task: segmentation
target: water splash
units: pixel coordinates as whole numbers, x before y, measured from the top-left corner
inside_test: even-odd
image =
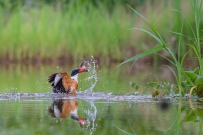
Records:
[[[151,98],[151,95],[114,95],[111,93],[106,93],[98,92],[91,94],[87,94],[83,92],[80,92],[76,95],[56,94],[51,92],[39,93],[31,93],[13,92],[9,93],[9,92],[7,93],[0,93],[0,100],[4,100],[21,101],[41,101],[52,100],[53,97],[56,98],[72,99],[75,98],[83,100],[100,100],[117,101],[129,101],[146,102],[150,102],[154,99]],[[172,97],[164,97],[167,98],[174,98]]]
[[[92,57],[90,61],[85,61],[85,63],[87,63],[91,77],[90,75],[89,77],[84,80],[87,81],[91,81],[91,85],[88,89],[84,91],[84,93],[89,94],[91,94],[92,93],[94,88],[97,83],[98,79],[96,69],[96,67],[99,67],[95,65],[97,64],[97,59],[96,61],[92,55]]]
[[[36,77],[36,82],[35,82],[37,89],[41,91],[42,92],[48,89],[48,91],[52,89],[51,88],[47,81],[47,76],[49,75],[45,74],[45,70],[42,66],[41,68],[41,72],[37,78]],[[49,85],[49,88],[47,88],[47,85]]]
[[[91,121],[88,122],[87,128],[90,128],[90,135],[94,133],[93,132],[97,129],[96,128],[95,122],[97,114],[97,109],[95,105],[94,106],[94,101],[92,100],[88,101],[87,102],[91,105],[91,109],[85,110],[83,111],[85,112],[88,117],[89,115],[89,117]]]

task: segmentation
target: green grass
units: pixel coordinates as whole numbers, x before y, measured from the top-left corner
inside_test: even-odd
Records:
[[[67,5],[62,2],[57,2],[54,4],[49,4],[41,1],[36,2],[32,5],[24,5],[20,2],[16,2],[14,7],[11,2],[6,1],[6,6],[0,6],[0,31],[0,54],[2,55],[9,54],[11,58],[16,57],[19,59],[28,56],[32,57],[35,55],[40,53],[42,58],[51,57],[56,58],[63,54],[68,55],[66,56],[82,57],[91,55],[105,59],[112,57],[119,60],[124,58],[130,53],[122,50],[129,50],[130,47],[134,46],[135,52],[140,52],[154,46],[156,42],[151,36],[145,33],[140,33],[133,31],[124,32],[125,30],[135,26],[138,28],[142,27],[143,29],[150,30],[142,22],[139,16],[132,14],[127,5],[119,1],[113,3],[113,7],[109,7],[109,3],[102,2],[95,5],[92,2],[70,1]],[[171,9],[179,9],[187,14],[188,20],[191,23],[192,27],[195,26],[195,22],[190,13],[186,12],[188,8],[188,1],[184,2],[180,1],[153,1],[155,2],[144,1],[135,8],[143,13],[141,14],[146,17],[151,22],[153,22],[163,39],[168,43],[168,42],[175,46],[177,45],[177,41],[178,35],[173,35],[164,28],[169,28],[170,31],[179,32],[181,25],[181,17],[180,13],[171,11]],[[188,36],[192,35],[190,27],[183,25],[182,31]],[[181,51],[182,55],[184,55],[185,51],[188,46],[182,46]],[[183,37],[181,42],[185,43],[188,39]],[[114,43],[113,41],[120,33],[121,35]],[[160,15],[160,11],[164,13]]]
[[[157,53],[161,56],[165,58],[167,60],[174,66],[175,70],[169,65],[165,65],[171,70],[175,77],[176,83],[179,93],[180,97],[185,94],[190,92],[184,90],[184,86],[186,86],[190,85],[191,90],[193,86],[197,87],[197,92],[199,90],[200,94],[199,96],[203,96],[203,91],[202,87],[203,83],[203,75],[202,77],[203,69],[203,62],[202,64],[203,59],[201,49],[200,27],[201,16],[202,10],[202,0],[191,0],[191,6],[195,21],[195,28],[193,28],[187,17],[183,14],[181,14],[184,18],[181,22],[181,26],[179,32],[174,32],[172,31],[171,33],[178,35],[178,41],[177,54],[174,50],[173,46],[171,46],[165,41],[163,37],[159,32],[155,25],[147,20],[143,15],[129,6],[137,15],[141,17],[150,29],[150,30],[139,28],[132,28],[132,29],[141,31],[146,33],[156,40],[157,41],[159,45],[135,56],[128,59],[117,66],[117,67],[123,64],[133,61],[135,61],[141,58],[151,54]],[[193,50],[195,55],[196,58],[197,56],[199,67],[193,71],[188,72],[187,70],[185,73],[184,65],[184,61],[186,57],[191,50]],[[190,37],[184,34],[183,32],[183,26],[185,21],[187,22],[191,32],[194,35]],[[185,37],[192,41],[188,43],[187,43],[190,48],[187,52],[183,53],[183,56],[181,55],[184,51],[181,49],[186,48],[184,43],[182,43],[182,37]],[[164,56],[160,53],[161,50],[165,50],[170,56],[172,58],[168,58]],[[183,76],[185,77],[186,81],[184,85],[183,84]],[[182,13],[180,11],[175,9],[174,11],[178,13]],[[194,76],[194,78],[190,77]],[[176,2],[179,3],[180,1]]]
[[[116,4],[114,8],[111,12],[107,9],[105,5],[101,3],[97,6],[87,2],[82,5],[78,2],[71,1],[65,10],[61,7],[56,8],[55,6],[50,5],[41,3],[41,6],[27,6],[19,4],[10,12],[5,12],[9,9],[0,7],[0,17],[4,19],[0,20],[0,45],[1,54],[8,52],[11,56],[15,53],[20,58],[22,53],[28,51],[31,56],[38,52],[40,52],[42,56],[52,56],[56,57],[61,55],[62,52],[66,53],[70,53],[72,55],[79,54],[80,56],[89,55],[99,55],[106,56],[111,53],[113,53],[119,57],[121,57],[119,52],[119,48],[115,48],[113,47],[109,49],[108,48],[112,41],[118,33],[120,33],[124,30],[131,27],[130,17],[125,10],[121,4]],[[118,42],[127,43],[129,38],[127,33],[114,44],[123,45]]]

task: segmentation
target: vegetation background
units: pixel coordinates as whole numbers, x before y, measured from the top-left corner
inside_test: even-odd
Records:
[[[198,73],[192,68],[201,65],[196,58],[200,56],[199,62],[203,61],[201,53],[195,54],[191,48],[196,42],[202,41],[203,20],[200,20],[198,30],[195,23],[194,12],[191,5],[192,2],[198,2],[201,0],[106,0],[0,0],[0,80],[1,84],[0,103],[0,107],[5,109],[0,110],[0,124],[1,134],[20,134],[24,133],[41,134],[83,134],[91,134],[95,129],[94,134],[120,134],[133,132],[135,134],[179,134],[183,133],[192,134],[202,134],[203,117],[202,114],[202,99],[193,103],[184,99],[176,102],[174,97],[183,94],[188,94],[193,84],[199,88],[203,98],[203,72]],[[70,73],[82,60],[90,60],[93,67],[88,74],[85,73],[79,76],[79,87],[78,92],[83,92],[89,89],[93,92],[92,97],[87,101],[84,99],[79,100],[78,114],[92,118],[92,127],[90,126],[88,130],[81,129],[78,124],[72,121],[70,115],[67,119],[61,120],[51,118],[47,110],[53,105],[52,98],[52,88],[47,82],[47,77],[52,73],[64,71]],[[112,71],[120,63],[136,55],[147,51],[160,45],[152,36],[139,30],[140,29],[154,33],[143,20],[144,17],[152,24],[163,39],[164,43],[172,52],[178,60],[174,65],[170,64],[167,60],[159,56],[161,55],[170,60],[174,60],[168,52],[163,49],[158,52],[159,55],[149,55],[136,61],[135,65],[130,64]],[[156,102],[157,98],[153,98],[149,97],[148,92],[153,96],[162,97],[166,92],[172,97],[171,104],[163,100]],[[107,99],[101,101],[94,99],[94,93],[105,97]],[[122,96],[128,96],[134,98],[137,93],[139,97],[131,100],[133,101],[126,101]],[[183,58],[184,60],[183,66],[180,73],[175,69],[183,65],[177,62]],[[118,101],[112,101],[107,98],[112,94],[116,96]],[[177,82],[179,89],[175,88],[175,81],[176,72],[178,77]],[[186,75],[185,70],[188,71],[189,80],[183,81]],[[200,40],[193,34],[192,29],[199,34]],[[139,95],[143,94],[147,97],[142,100]],[[138,11],[141,15],[135,13],[130,7]],[[165,109],[159,109],[165,104]],[[202,17],[202,10],[198,16]],[[131,28],[138,28],[136,31]],[[159,68],[150,68],[155,66]],[[198,88],[196,91],[198,95]]]
[[[192,14],[192,9],[190,9],[190,0],[172,0],[165,1],[155,0],[107,0],[109,1],[101,0],[100,1],[94,0],[10,0],[0,0],[0,60],[1,64],[16,63],[32,64],[59,62],[59,63],[65,61],[68,63],[78,59],[87,59],[91,56],[93,56],[102,63],[109,64],[113,62],[120,62],[152,47],[158,44],[154,39],[145,33],[139,32],[141,31],[130,30],[130,28],[141,28],[149,30],[141,18],[134,13],[127,5],[129,5],[138,11],[151,22],[153,22],[162,36],[170,45],[174,47],[174,52],[176,51],[178,42],[177,39],[178,36],[168,31],[179,32],[183,21],[186,24],[188,20],[194,28],[195,24]],[[160,58],[154,56],[150,56],[143,59],[148,60],[156,64],[160,62]],[[183,35],[192,36],[190,29],[187,25],[183,25]],[[182,45],[182,53],[184,54],[188,48],[187,45]],[[189,42],[187,38],[182,38],[182,44],[185,44]],[[188,19],[186,22],[183,16],[187,16]],[[167,55],[163,50],[162,54],[167,57]],[[175,9],[181,12],[181,13],[171,10]],[[202,29],[203,25],[201,22],[200,29]]]

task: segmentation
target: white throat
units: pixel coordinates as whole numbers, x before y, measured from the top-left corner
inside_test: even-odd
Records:
[[[73,110],[70,112],[70,114],[72,119],[76,122],[78,122],[78,120],[77,109]]]
[[[70,115],[73,116],[78,117],[77,113],[77,109],[73,110],[71,110]]]
[[[77,74],[73,76],[71,76],[71,79],[76,80],[74,81],[78,82],[78,74]]]

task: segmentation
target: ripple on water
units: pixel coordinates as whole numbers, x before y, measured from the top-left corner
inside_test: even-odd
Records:
[[[94,92],[96,93],[92,92],[93,93],[79,92],[79,93],[75,95],[59,94],[49,93],[51,92],[43,93],[23,93],[19,92],[17,93],[1,93],[0,96],[0,100],[36,100],[34,101],[49,100],[55,98],[71,99],[74,98],[88,100],[100,100],[117,101],[140,101],[138,102],[145,101],[143,102],[151,101],[151,95],[113,95],[112,93]]]

